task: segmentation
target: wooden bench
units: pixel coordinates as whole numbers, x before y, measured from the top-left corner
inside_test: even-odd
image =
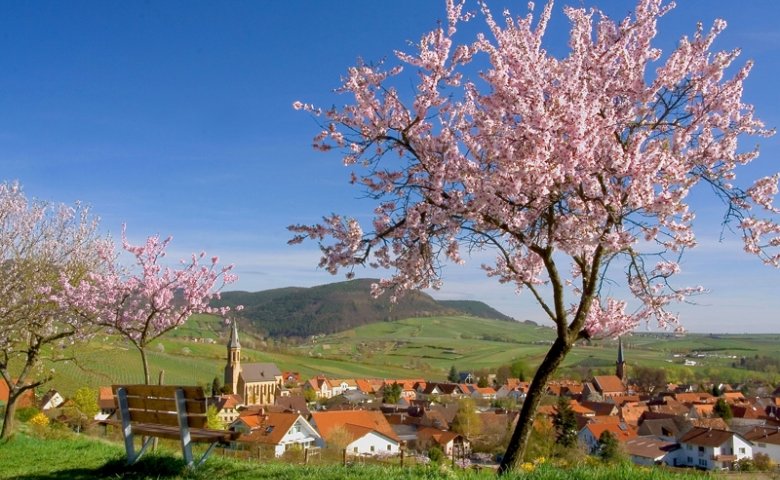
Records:
[[[198,466],[203,463],[214,447],[219,444],[225,445],[239,437],[239,432],[211,429],[207,429],[207,406],[206,397],[201,387],[156,385],[113,385],[112,389],[117,403],[120,421],[114,422],[120,426],[127,454],[127,461],[129,465],[136,463],[146,450],[153,437],[180,440],[184,460],[187,466]],[[192,443],[210,443],[208,448],[195,465],[192,453]],[[134,435],[146,437],[142,442],[141,450],[135,453]]]

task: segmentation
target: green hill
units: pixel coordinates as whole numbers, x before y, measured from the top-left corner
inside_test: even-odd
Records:
[[[430,296],[420,292],[411,292],[399,299],[398,303],[391,303],[387,294],[375,299],[371,294],[371,284],[377,281],[373,279],[360,279],[306,288],[292,287],[255,292],[236,291],[223,293],[221,299],[214,305],[245,306],[240,315],[250,322],[259,332],[272,337],[306,337],[314,335],[336,333],[364,325],[386,321],[393,321],[405,318],[456,315],[469,315],[488,319],[508,320],[512,319],[481,302],[467,301],[437,301]]]
[[[440,300],[439,303],[444,306],[450,307],[454,310],[473,316],[482,318],[509,321],[515,321],[512,317],[506,315],[496,310],[483,302],[466,300]]]

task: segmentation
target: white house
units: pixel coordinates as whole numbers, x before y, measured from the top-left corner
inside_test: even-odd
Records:
[[[439,446],[447,457],[451,457],[455,455],[465,454],[471,451],[471,446],[469,441],[461,435],[455,432],[442,430],[431,427],[422,427],[417,433],[417,445],[418,449],[426,449],[433,445]]]
[[[302,448],[319,447],[323,445],[322,436],[298,413],[265,413],[261,411],[255,414],[242,416],[230,425],[230,430],[241,432],[239,442],[249,443],[266,446],[272,448],[276,457],[283,455],[286,450],[294,446],[298,446]]]
[[[94,419],[100,421],[106,420],[115,414],[116,410],[116,405],[111,386],[100,386],[98,392],[98,403],[99,411],[95,414]]]
[[[780,463],[780,427],[771,427],[757,426],[745,433],[744,438],[750,441],[753,446],[753,455],[760,453],[768,455],[773,462]]]
[[[637,436],[635,429],[621,421],[620,423],[587,423],[578,433],[578,443],[584,447],[587,453],[594,454],[598,452],[599,448],[599,440],[605,431],[609,431],[616,439],[621,444]]]
[[[51,388],[42,398],[40,404],[41,406],[41,410],[45,411],[51,409],[56,408],[62,405],[66,401],[59,392]]]
[[[332,392],[332,396],[337,396],[345,393],[349,391],[355,391],[359,390],[357,383],[354,379],[335,379],[330,381]]]
[[[733,468],[735,462],[744,458],[752,458],[753,450],[751,442],[735,432],[717,429],[700,427],[694,427],[678,439],[681,447],[679,455],[679,466],[688,466],[706,470],[720,470]]]
[[[319,432],[326,443],[337,437],[348,438],[350,442],[345,445],[348,453],[356,455],[368,455],[377,456],[398,454],[400,450],[400,440],[382,413],[377,411],[355,410],[312,412],[312,424]]]
[[[366,455],[371,456],[394,455],[400,453],[400,442],[397,440],[370,428],[349,424],[344,426],[344,429],[355,439],[345,447],[348,452],[353,455]]]

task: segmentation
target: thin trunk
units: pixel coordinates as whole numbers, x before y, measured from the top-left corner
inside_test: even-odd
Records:
[[[150,376],[148,361],[146,353],[145,348],[136,344],[141,356],[142,360],[144,376],[144,383],[147,385],[151,385],[151,381]]]
[[[4,440],[10,437],[13,431],[14,423],[14,418],[17,407],[17,401],[20,396],[18,393],[9,392],[9,397],[5,412],[2,430],[0,433],[0,439]]]
[[[558,337],[549,351],[535,374],[523,404],[517,424],[499,468],[499,475],[502,475],[516,468],[522,461],[532,429],[537,408],[544,393],[547,382],[571,349],[573,343],[563,338]]]

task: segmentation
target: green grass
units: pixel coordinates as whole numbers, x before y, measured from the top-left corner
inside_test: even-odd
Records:
[[[356,465],[344,467],[340,465],[306,466],[287,464],[276,461],[269,463],[247,462],[213,455],[197,470],[186,469],[179,457],[165,452],[145,455],[136,465],[126,467],[123,448],[119,445],[83,436],[75,438],[41,439],[19,434],[12,439],[0,445],[0,479],[52,480],[123,479],[195,479],[212,480],[223,479],[356,480],[436,480],[440,479],[467,480],[491,479],[495,477],[491,471],[453,470],[446,466],[385,467],[373,465]],[[519,472],[503,477],[509,479],[552,480],[575,479],[590,480],[632,479],[645,480],[699,480],[704,476],[692,471],[679,474],[655,468],[639,468],[628,465],[608,466],[598,464],[562,469],[546,463],[530,472]]]

